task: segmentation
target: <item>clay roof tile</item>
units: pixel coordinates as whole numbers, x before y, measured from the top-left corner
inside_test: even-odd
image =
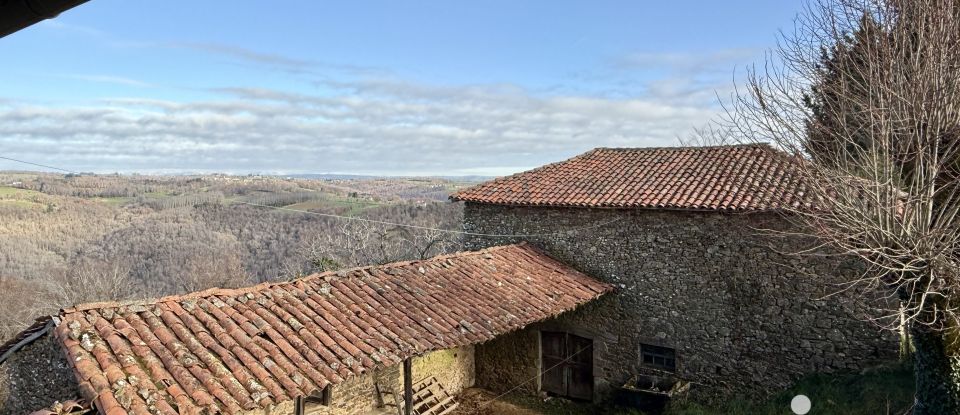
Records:
[[[55,337],[71,358],[72,369],[83,386],[80,392],[103,413],[114,415],[148,413],[149,404],[161,413],[220,413],[231,414],[242,413],[310,393],[376,367],[393,364],[425,352],[479,343],[572,309],[613,289],[609,285],[596,281],[524,243],[413,261],[313,275],[288,283],[271,283],[233,290],[216,289],[140,302],[84,304],[61,311]]]
[[[790,200],[803,199],[798,181],[789,180],[792,162],[788,156],[765,144],[727,146],[652,148],[598,148],[564,161],[550,164],[525,172],[497,179],[462,190],[450,196],[452,200],[501,205],[525,205],[567,207],[664,208],[699,210],[735,210],[758,211],[781,209]]]

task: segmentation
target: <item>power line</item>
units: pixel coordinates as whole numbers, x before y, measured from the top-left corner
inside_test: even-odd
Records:
[[[266,205],[247,202],[234,202],[236,203],[278,210],[346,220],[350,220],[392,226],[428,231],[433,231],[471,236],[505,238],[530,237],[541,237],[563,235],[580,231],[602,227],[619,221],[619,218],[593,225],[561,231],[548,233],[530,234],[496,234],[475,232],[446,229],[384,221],[364,218],[331,214]]]
[[[407,228],[425,231],[431,231],[469,236],[500,238],[522,238],[541,237],[560,236],[591,229],[599,228],[620,221],[619,217],[612,220],[593,225],[556,232],[527,234],[497,234],[465,231],[437,228],[371,219],[294,209],[242,201],[236,201],[233,203],[283,211],[294,212],[342,220],[354,221]],[[0,156],[0,159],[67,172],[75,174],[80,174],[71,170],[12,158]]]
[[[0,156],[0,159],[2,159],[24,164],[36,166],[65,172],[75,174],[80,174],[80,173],[70,170],[52,166],[31,162],[12,158],[3,156]]]
[[[477,411],[496,401],[526,384],[540,378],[544,374],[568,362],[585,350],[592,348],[592,344],[580,349],[558,363],[544,370],[534,377],[531,378],[517,384],[505,392],[485,402],[477,407]]]

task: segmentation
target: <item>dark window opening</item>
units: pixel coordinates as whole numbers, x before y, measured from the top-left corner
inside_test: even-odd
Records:
[[[329,385],[321,390],[317,391],[310,395],[305,398],[308,409],[313,405],[329,406],[331,398],[330,387]]]
[[[647,366],[672,372],[676,372],[676,353],[675,349],[665,347],[643,344],[641,344],[642,363]]]
[[[330,386],[328,386],[305,397],[297,397],[295,401],[294,410],[294,415],[305,415],[310,413],[322,406],[330,406]]]

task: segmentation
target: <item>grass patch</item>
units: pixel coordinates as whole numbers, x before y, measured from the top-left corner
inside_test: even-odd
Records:
[[[368,209],[382,205],[381,203],[352,198],[323,198],[285,206],[284,207],[289,209],[302,210],[347,209],[342,215],[349,216],[354,216]]]
[[[911,364],[905,363],[869,369],[858,373],[819,374],[806,377],[793,386],[762,403],[752,403],[744,399],[734,399],[719,407],[709,408],[694,404],[680,404],[669,409],[665,415],[778,415],[790,412],[789,405],[792,398],[800,394],[808,396],[812,403],[811,415],[871,415],[902,414],[912,405],[914,392],[914,380]]]
[[[910,362],[869,369],[865,371],[814,375],[804,378],[789,388],[762,402],[753,402],[744,398],[732,398],[716,406],[706,406],[693,403],[677,402],[667,409],[663,415],[775,415],[792,414],[789,403],[793,397],[800,394],[808,396],[813,404],[809,415],[901,415],[912,405],[914,392],[914,379]],[[529,412],[522,413],[557,415],[562,414],[575,415],[599,413],[621,415],[644,415],[636,409],[606,406],[599,406],[559,399],[543,400],[535,396],[512,394],[499,399]]]
[[[0,186],[0,197],[9,196],[19,196],[17,197],[36,195],[41,195],[42,193],[31,190],[27,190],[13,187],[5,186]]]
[[[92,199],[112,206],[121,206],[127,204],[135,198],[130,197],[97,197]]]
[[[34,202],[25,200],[9,199],[0,200],[0,206],[11,206],[13,207],[29,209],[42,207],[44,205]]]
[[[7,186],[0,186],[0,206],[29,209],[43,207],[42,203],[37,202],[38,198],[36,196],[42,195],[42,193],[30,190],[26,190]]]

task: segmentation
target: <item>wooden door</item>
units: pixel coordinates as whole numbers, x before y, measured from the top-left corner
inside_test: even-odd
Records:
[[[543,331],[541,335],[541,348],[543,373],[541,386],[542,390],[555,395],[577,399],[591,400],[593,393],[593,340],[562,332],[553,332]]]
[[[570,334],[567,334],[567,341],[569,359],[567,365],[569,375],[567,396],[577,399],[587,400],[591,400],[593,396],[593,344],[592,339],[588,339]]]
[[[563,363],[566,358],[566,334],[559,332],[547,332],[541,332],[542,365],[543,371],[542,380],[542,390],[550,393],[562,396],[566,396],[565,368]]]

